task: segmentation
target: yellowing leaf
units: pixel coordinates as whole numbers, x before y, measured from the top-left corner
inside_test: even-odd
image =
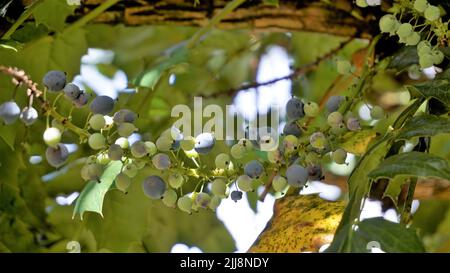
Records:
[[[254,244],[249,250],[249,252],[275,252],[279,253],[288,252],[317,252],[322,245],[330,243],[333,238],[334,233],[341,219],[344,208],[344,202],[330,202],[322,199],[316,195],[304,195],[302,196],[291,196],[285,197],[276,201],[274,209],[274,216]]]
[[[350,132],[346,133],[343,137],[343,141],[341,145],[342,148],[349,152],[359,156],[363,155],[366,152],[369,145],[372,140],[377,136],[375,131],[370,130],[362,130],[364,131]]]

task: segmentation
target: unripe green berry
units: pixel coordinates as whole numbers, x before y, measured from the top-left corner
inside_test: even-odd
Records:
[[[89,137],[88,142],[89,145],[92,149],[97,150],[101,149],[105,147],[105,142],[106,140],[104,136],[100,133],[94,133]]]
[[[431,21],[435,21],[439,19],[440,17],[440,10],[437,6],[429,5],[426,9],[424,13],[424,17],[428,20]]]
[[[221,178],[216,178],[211,184],[211,192],[215,195],[222,197],[225,197],[227,188],[226,182]]]
[[[304,105],[304,111],[307,116],[312,117],[316,117],[319,113],[320,109],[318,104],[314,102],[309,102]]]
[[[423,12],[427,9],[428,5],[428,4],[427,0],[415,0],[414,3],[414,9],[419,12]]]
[[[273,178],[272,185],[273,189],[278,192],[279,192],[283,191],[286,187],[287,185],[287,181],[283,176],[277,175]]]
[[[106,123],[104,116],[100,114],[94,114],[89,120],[89,124],[92,129],[96,130],[100,130],[104,128]]]
[[[176,189],[180,188],[183,184],[185,180],[183,175],[174,173],[170,175],[168,179],[169,184],[172,188]]]
[[[413,33],[413,26],[411,24],[407,23],[402,23],[404,24],[401,24],[396,33],[401,39],[405,39],[410,35]]]
[[[356,0],[356,4],[358,7],[362,7],[363,8],[368,7],[368,5],[366,1],[367,0]]]
[[[331,156],[332,160],[338,164],[344,164],[347,157],[347,152],[343,149],[340,148],[332,152]]]

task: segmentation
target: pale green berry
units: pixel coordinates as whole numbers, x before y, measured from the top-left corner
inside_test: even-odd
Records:
[[[217,155],[215,159],[215,162],[216,168],[221,169],[229,169],[229,167],[231,164],[231,159],[229,155],[225,153],[220,153],[222,154]]]
[[[244,191],[245,192],[249,191],[253,191],[252,184],[252,178],[246,175],[242,175],[237,178],[236,182],[240,190]]]
[[[236,144],[234,145],[233,145],[230,151],[231,154],[233,158],[240,159],[243,157],[246,152],[246,149],[242,145]]]
[[[130,177],[126,175],[123,173],[119,173],[116,178],[115,180],[115,184],[117,188],[118,189],[123,192],[126,192],[130,185],[131,185],[131,181]]]
[[[125,165],[122,172],[129,177],[132,178],[136,176],[138,172],[138,170],[137,166],[133,163],[129,163]]]
[[[185,212],[191,214],[193,203],[192,199],[189,196],[185,195],[178,199],[177,203],[178,207],[180,210]]]
[[[106,139],[105,138],[101,133],[94,133],[89,137],[88,142],[89,145],[92,149],[97,150],[104,148],[105,146]]]
[[[430,5],[429,4],[424,13],[424,17],[428,20],[431,21],[435,21],[439,19],[440,17],[440,9],[436,6]]]
[[[154,143],[150,141],[146,141],[145,143],[144,141],[145,148],[149,156],[153,156],[157,152],[157,148],[155,144]]]
[[[225,197],[227,188],[226,182],[221,178],[216,178],[211,184],[211,192],[215,195],[222,197]]]
[[[106,122],[104,116],[100,114],[94,114],[89,120],[89,124],[91,128],[98,131],[104,128],[106,124]]]
[[[320,109],[318,104],[314,102],[307,102],[304,106],[304,111],[307,116],[312,117],[316,117],[319,113]]]
[[[331,156],[332,160],[338,164],[344,164],[347,157],[347,152],[343,149],[340,148],[332,152]]]
[[[122,124],[118,125],[117,131],[119,135],[119,136],[124,137],[128,137],[133,134],[133,133],[137,131],[137,129],[134,124],[130,123],[120,123]]]
[[[183,175],[174,173],[170,175],[168,179],[169,184],[172,188],[176,189],[180,188],[183,184],[185,180]]]
[[[416,11],[423,12],[427,9],[428,5],[428,1],[426,0],[415,0],[414,3],[414,8]]]
[[[277,175],[273,178],[272,185],[273,189],[278,192],[279,192],[283,191],[286,187],[287,185],[287,181],[283,176]]]
[[[168,188],[163,195],[162,200],[163,203],[168,207],[172,208],[176,208],[177,201],[178,197],[177,193],[172,189]]]

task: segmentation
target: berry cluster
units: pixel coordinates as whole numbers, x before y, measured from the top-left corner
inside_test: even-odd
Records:
[[[95,153],[87,158],[81,170],[81,178],[86,181],[96,181],[100,183],[107,164],[113,161],[122,161],[122,169],[115,179],[114,187],[125,193],[142,169],[147,167],[157,171],[155,175],[148,176],[141,181],[143,193],[151,199],[161,199],[165,205],[190,213],[201,208],[215,210],[225,197],[237,202],[242,199],[244,192],[255,191],[262,186],[275,192],[284,193],[290,188],[301,190],[310,181],[323,180],[323,158],[329,158],[338,164],[346,164],[347,152],[340,145],[343,135],[348,132],[361,130],[360,119],[350,111],[353,99],[342,96],[331,96],[324,105],[324,112],[316,102],[302,100],[296,97],[291,98],[285,106],[287,121],[281,136],[270,127],[257,128],[255,140],[248,131],[246,137],[235,142],[230,148],[229,153],[213,154],[217,142],[213,133],[205,132],[195,136],[184,135],[177,127],[171,127],[162,132],[154,142],[140,140],[130,143],[129,137],[139,129],[134,125],[139,116],[130,109],[120,109],[114,112],[115,100],[106,96],[97,96],[92,99],[74,83],[67,83],[66,73],[59,71],[49,71],[44,78],[45,92],[55,92],[72,102],[74,108],[79,108],[89,105],[89,111],[84,128],[75,127],[81,131],[80,137],[81,143],[86,143]],[[67,162],[69,155],[66,145],[61,143],[62,137],[70,122],[63,122],[56,118],[49,122],[49,110],[44,109],[47,116],[47,128],[42,136],[48,147],[45,154],[48,163],[54,167],[60,167]],[[30,105],[20,113],[18,106],[13,102],[6,102],[0,108],[5,123],[12,124],[19,115],[26,125],[30,125],[29,116],[37,117],[37,112],[30,116]],[[382,107],[374,106],[371,110],[372,119],[380,119],[385,116]],[[323,114],[327,124],[321,127],[314,127],[308,123]],[[212,169],[200,161],[204,155],[215,156],[214,165]],[[341,72],[354,73],[351,63],[343,63],[337,67]],[[268,160],[259,157],[255,160],[255,150],[265,151]],[[44,105],[50,104],[45,100]]]
[[[441,12],[439,7],[430,4],[425,0],[416,0],[414,1],[399,1],[391,8],[392,14],[386,14],[380,19],[379,24],[381,32],[388,33],[392,36],[397,35],[400,43],[411,46],[416,46],[419,59],[420,68],[427,68],[441,63],[444,59],[444,54],[437,48],[440,42],[444,40],[448,29],[448,24],[441,21]],[[433,46],[431,42],[435,42]],[[435,35],[438,38],[434,39]]]

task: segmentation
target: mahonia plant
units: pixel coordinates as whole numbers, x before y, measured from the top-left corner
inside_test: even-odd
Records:
[[[62,135],[65,130],[72,130],[80,136],[80,142],[90,147],[94,153],[85,161],[79,176],[86,181],[100,181],[108,162],[122,161],[121,171],[115,178],[115,187],[125,194],[132,183],[141,183],[143,192],[149,199],[161,199],[166,206],[180,209],[188,214],[201,209],[215,210],[225,197],[237,202],[243,198],[243,192],[257,191],[260,186],[277,193],[286,193],[291,189],[297,192],[307,186],[309,181],[323,180],[323,160],[329,158],[337,164],[346,164],[348,151],[342,146],[345,134],[372,128],[369,122],[362,123],[358,115],[358,106],[364,99],[360,94],[364,81],[363,77],[355,74],[356,69],[349,60],[336,59],[336,69],[339,74],[353,76],[354,83],[346,96],[337,95],[329,97],[322,107],[320,103],[293,96],[285,106],[287,120],[277,148],[266,153],[268,157],[245,161],[245,156],[268,142],[275,142],[271,134],[264,135],[263,130],[258,131],[257,140],[241,139],[231,146],[228,153],[219,153],[214,160],[215,169],[207,169],[199,158],[214,151],[216,140],[213,132],[205,132],[196,136],[184,135],[177,127],[168,127],[155,141],[141,141],[129,142],[129,137],[140,130],[134,125],[139,116],[130,109],[116,109],[116,101],[108,96],[91,96],[74,83],[69,82],[64,71],[49,71],[42,80],[43,92],[39,90],[23,71],[11,68],[6,69],[13,77],[14,84],[25,84],[28,88],[29,103],[21,109],[14,100],[4,102],[0,107],[0,116],[5,124],[12,124],[19,119],[27,126],[32,126],[38,117],[38,112],[33,106],[33,98],[39,98],[43,104],[44,114],[47,120],[47,128],[43,133],[43,140],[48,145],[45,155],[48,163],[57,169],[67,162],[69,154],[67,147],[61,143]],[[448,39],[448,22],[442,22],[440,9],[424,0],[406,1],[395,1],[390,11],[379,20],[380,31],[397,37],[400,44],[416,47],[421,69],[440,64],[444,59],[444,54],[437,48]],[[78,127],[71,123],[71,117],[64,118],[55,111],[55,104],[61,95],[72,103],[73,109],[87,107],[91,110],[84,127]],[[151,175],[140,181],[133,181],[142,168],[152,168],[168,175]],[[370,106],[371,120],[380,120],[386,117],[385,110],[379,106]],[[380,5],[380,1],[357,0],[356,5],[363,7]],[[54,92],[59,94],[51,106],[46,99],[46,92]],[[193,192],[183,192],[183,185],[196,182]],[[327,121],[318,127],[313,121],[319,117]],[[186,160],[192,161],[196,167],[188,167]],[[186,154],[181,158],[180,153]]]

